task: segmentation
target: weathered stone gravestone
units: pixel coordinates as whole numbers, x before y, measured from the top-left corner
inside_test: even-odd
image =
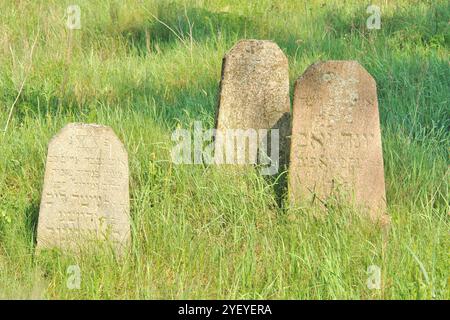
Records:
[[[270,41],[260,40],[241,40],[226,54],[223,60],[219,100],[216,115],[216,126],[218,134],[223,133],[223,145],[218,145],[216,139],[216,156],[219,148],[227,144],[225,132],[235,129],[246,131],[242,134],[248,138],[255,137],[255,130],[260,134],[265,130],[278,129],[279,139],[279,150],[284,151],[288,149],[289,145],[286,140],[290,129],[290,109],[288,60],[277,44]],[[270,154],[271,136],[269,131],[262,140],[267,138],[266,149]],[[285,155],[281,152],[280,159],[283,164]],[[225,163],[233,163],[225,155]],[[260,143],[264,143],[260,138]],[[250,146],[249,151],[253,151]]]
[[[37,249],[55,247],[63,249],[78,251],[84,247],[106,239],[118,252],[122,252],[130,240],[129,193],[129,180],[128,155],[121,142],[109,127],[90,124],[67,124],[49,143],[44,184],[41,202],[37,234]]]
[[[290,203],[325,203],[329,195],[338,194],[346,196],[369,211],[372,218],[388,218],[384,215],[386,207],[384,174],[378,105],[375,80],[357,61],[329,61],[312,64],[296,82],[294,96],[291,155],[289,178],[289,191]]]

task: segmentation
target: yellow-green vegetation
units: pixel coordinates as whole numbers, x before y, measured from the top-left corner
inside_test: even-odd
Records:
[[[448,1],[301,1],[235,0],[157,1],[22,0],[0,2],[0,130],[0,159],[0,298],[99,299],[160,298],[321,299],[449,299],[449,200],[450,100],[449,34],[450,9]],[[338,201],[330,206],[327,217],[314,218],[306,208],[289,208],[283,196],[278,200],[277,180],[267,180],[252,169],[245,174],[231,174],[228,169],[195,165],[175,165],[170,162],[171,133],[178,125],[189,129],[197,119],[209,126],[213,125],[223,54],[242,38],[270,39],[277,43],[289,58],[291,84],[314,61],[332,59],[357,59],[377,80],[381,122],[388,207],[392,222],[387,234]],[[70,121],[111,125],[129,152],[132,229],[132,246],[127,257],[119,258],[106,250],[76,256],[57,251],[35,254],[36,232],[48,140]],[[66,29],[66,7],[77,3],[81,9],[81,30]],[[368,30],[366,7],[371,3],[381,6],[381,30]],[[366,284],[370,264],[381,267],[381,290],[369,290]],[[69,290],[67,268],[77,264],[82,272],[80,290]]]

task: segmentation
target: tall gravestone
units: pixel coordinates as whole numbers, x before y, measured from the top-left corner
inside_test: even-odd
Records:
[[[326,203],[328,197],[334,194],[344,195],[370,213],[371,217],[387,219],[384,215],[386,208],[384,173],[376,84],[370,74],[356,61],[329,61],[312,64],[297,81],[295,87],[293,110],[291,157],[289,177],[289,192],[290,202],[295,204]]]
[[[241,40],[226,54],[223,60],[219,99],[216,115],[216,127],[218,132],[223,132],[227,129],[240,129],[244,130],[251,129],[257,130],[264,129],[278,129],[280,138],[279,145],[280,152],[286,150],[290,147],[286,140],[290,129],[290,107],[288,61],[281,49],[274,42],[263,40]],[[281,152],[281,162],[283,163],[285,155]]]
[[[37,232],[37,249],[55,247],[63,249],[79,251],[84,247],[106,239],[118,252],[122,252],[130,240],[129,174],[127,153],[121,142],[110,127],[90,124],[68,124],[49,143],[45,175]]]

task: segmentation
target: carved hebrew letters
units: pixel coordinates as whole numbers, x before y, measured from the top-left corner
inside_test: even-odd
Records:
[[[38,248],[44,248],[57,247],[65,249],[78,249],[88,243],[106,239],[112,242],[116,248],[122,249],[130,240],[128,156],[122,144],[109,127],[83,124],[69,124],[56,136],[52,140],[49,144],[45,177],[38,224]]]
[[[343,191],[353,196],[357,203],[369,209],[373,217],[385,212],[385,190],[380,128],[375,80],[356,61],[329,61],[312,64],[298,80],[295,87],[290,171],[289,176],[289,194],[291,203],[310,203],[317,200],[321,203],[326,203],[326,199],[336,192]]]

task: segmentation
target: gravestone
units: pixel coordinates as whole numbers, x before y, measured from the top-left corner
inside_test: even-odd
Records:
[[[279,129],[279,150],[284,151],[290,147],[287,138],[290,128],[290,107],[288,61],[281,49],[274,42],[263,40],[241,40],[226,54],[223,60],[219,99],[216,115],[216,127],[218,132],[224,132],[228,129],[256,130],[265,129],[269,130],[274,129]],[[280,156],[282,165],[288,155],[281,152]],[[270,135],[267,144],[267,150],[270,151]]]
[[[49,143],[44,182],[39,217],[37,235],[37,249],[55,247],[66,250],[80,251],[83,247],[106,240],[120,253],[130,242],[129,191],[129,180],[128,155],[121,142],[110,127],[91,124],[68,124]]]
[[[372,218],[388,219],[384,215],[386,208],[385,187],[379,115],[375,80],[357,61],[328,61],[312,64],[296,82],[294,96],[290,171],[289,176],[289,194],[290,202],[296,204],[317,203],[322,206],[331,195],[342,195],[369,212]]]

